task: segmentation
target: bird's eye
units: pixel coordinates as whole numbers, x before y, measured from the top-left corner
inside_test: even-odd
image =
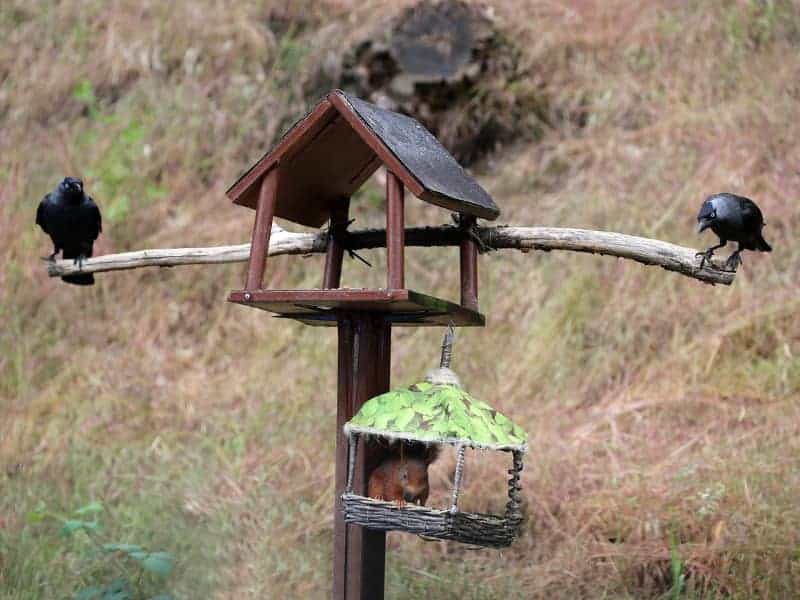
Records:
[[[716,218],[716,213],[717,212],[713,211],[712,212],[709,216],[709,218],[714,219]]]

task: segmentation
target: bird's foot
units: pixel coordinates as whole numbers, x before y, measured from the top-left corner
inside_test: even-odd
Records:
[[[701,252],[697,252],[695,256],[698,257],[702,257],[699,267],[699,270],[703,268],[706,262],[711,262],[711,258],[714,253],[714,249],[710,248],[705,251]]]
[[[724,270],[736,273],[738,266],[742,264],[743,262],[738,251],[736,251],[727,259],[724,265]]]
[[[81,254],[74,258],[73,263],[73,264],[77,265],[79,270],[81,270],[83,266],[84,261],[86,260],[86,256],[82,254]]]

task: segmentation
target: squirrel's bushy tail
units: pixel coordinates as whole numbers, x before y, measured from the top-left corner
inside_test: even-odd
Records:
[[[416,459],[423,460],[426,464],[431,464],[438,458],[440,449],[439,445],[434,443],[428,444],[420,442],[411,442],[405,441],[399,443],[391,449],[391,453],[397,456],[401,456],[406,459]]]

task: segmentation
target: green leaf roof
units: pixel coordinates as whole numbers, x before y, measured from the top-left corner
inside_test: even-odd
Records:
[[[345,433],[358,432],[426,442],[462,443],[474,447],[501,450],[526,450],[527,434],[510,420],[487,404],[474,398],[457,385],[421,382],[407,388],[397,389],[375,397],[366,402],[357,413],[345,426]]]

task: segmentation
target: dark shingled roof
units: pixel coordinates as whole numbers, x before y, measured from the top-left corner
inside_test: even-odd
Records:
[[[413,118],[387,110],[354,97],[345,95],[346,99],[369,127],[426,189],[422,199],[433,203],[488,219],[495,219],[499,214],[499,210],[490,196],[461,166],[454,158],[424,126]]]
[[[500,211],[486,191],[467,173],[428,130],[414,119],[379,107],[336,90],[327,95],[311,113],[294,125],[274,148],[244,174],[226,193],[235,203],[255,207],[257,201],[259,184],[264,174],[280,162],[281,168],[276,215],[306,225],[318,227],[326,222],[333,204],[352,195],[382,163],[400,178],[411,193],[424,200],[451,210],[492,220],[498,217]]]

